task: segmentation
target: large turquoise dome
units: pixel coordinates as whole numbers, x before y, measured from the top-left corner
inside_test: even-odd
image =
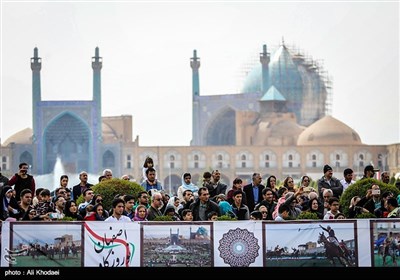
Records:
[[[282,94],[287,101],[287,107],[289,111],[294,112],[300,125],[308,126],[327,114],[329,109],[327,101],[329,84],[329,81],[323,74],[322,66],[318,66],[318,63],[310,58],[305,56],[298,51],[293,51],[284,44],[282,44],[271,53],[267,76],[267,87],[266,92],[272,85]],[[252,69],[245,78],[241,92],[246,93],[262,92],[262,72],[261,63]]]

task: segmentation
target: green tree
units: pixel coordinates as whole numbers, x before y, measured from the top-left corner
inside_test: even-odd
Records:
[[[351,198],[355,196],[364,197],[369,189],[373,186],[371,185],[377,184],[380,188],[381,195],[385,192],[389,191],[393,193],[395,198],[399,194],[399,190],[395,186],[390,184],[386,184],[378,180],[374,179],[362,179],[351,185],[344,191],[340,199],[340,203],[342,210],[347,217],[348,215],[348,211],[350,203]]]
[[[126,180],[123,180],[118,178],[114,178],[110,180],[105,180],[91,187],[95,194],[99,194],[104,198],[102,203],[105,209],[112,209],[112,202],[115,196],[119,194],[120,195],[124,195],[128,194],[133,195],[136,199],[139,192],[144,191],[144,188],[135,182],[131,182]],[[78,205],[83,202],[83,194],[76,201]]]

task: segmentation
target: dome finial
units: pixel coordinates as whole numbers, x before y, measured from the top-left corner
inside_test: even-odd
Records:
[[[284,36],[282,36],[282,46],[285,46]]]

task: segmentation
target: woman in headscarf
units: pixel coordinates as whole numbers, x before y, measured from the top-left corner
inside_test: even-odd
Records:
[[[134,218],[133,216],[133,221],[147,221],[147,213],[148,215],[147,208],[143,205],[138,205],[136,208]]]
[[[4,186],[4,187],[1,192],[0,197],[0,219],[4,220],[9,217],[18,218],[19,208],[19,207],[18,203],[16,199],[13,195],[13,191],[12,187],[8,186]]]
[[[191,181],[191,174],[189,173],[184,173],[181,178],[182,184],[179,188],[178,186],[177,195],[178,197],[181,202],[185,201],[184,200],[183,196],[183,192],[186,190],[191,190],[195,198],[199,197],[198,196],[198,192],[199,188],[194,184]]]

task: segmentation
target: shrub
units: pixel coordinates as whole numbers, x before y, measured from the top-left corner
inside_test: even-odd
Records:
[[[302,211],[304,212],[301,212],[299,216],[298,215],[297,220],[319,220],[318,215],[315,213],[307,211]]]
[[[105,180],[91,187],[95,194],[99,194],[102,196],[104,209],[112,209],[112,202],[114,198],[117,194],[124,195],[128,194],[133,195],[136,199],[139,192],[144,191],[143,187],[136,183],[121,179],[117,178],[114,178],[110,180]],[[76,201],[77,205],[85,201],[82,194]]]
[[[216,219],[219,221],[235,221],[238,219],[229,215],[223,215],[221,216],[220,216]]]
[[[375,218],[377,217],[373,214],[369,212],[365,213],[361,213],[355,216],[356,219],[366,219]]]
[[[156,216],[153,221],[173,221],[173,220],[172,216],[168,216],[170,215],[166,216]]]
[[[71,217],[65,216],[60,220],[63,221],[75,221],[77,220]]]
[[[382,182],[375,179],[362,179],[351,185],[344,191],[340,199],[340,203],[342,210],[346,216],[347,218],[348,216],[348,211],[350,203],[351,198],[355,196],[364,197],[366,194],[368,189],[370,189],[373,184],[377,184],[380,188],[381,194],[387,191],[389,191],[393,193],[395,198],[399,193],[399,190],[393,185],[382,183]]]

